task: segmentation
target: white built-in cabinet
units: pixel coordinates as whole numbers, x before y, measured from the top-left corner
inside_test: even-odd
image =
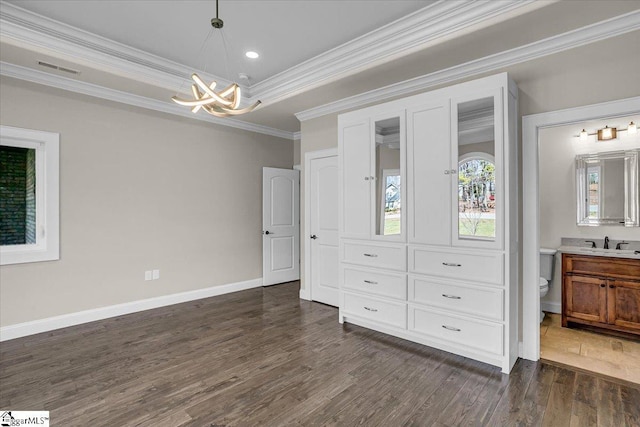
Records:
[[[505,73],[339,115],[338,119],[340,179],[339,209],[340,213],[340,319],[498,366],[508,373],[517,359],[518,344],[517,261],[518,236],[517,185],[517,87]]]

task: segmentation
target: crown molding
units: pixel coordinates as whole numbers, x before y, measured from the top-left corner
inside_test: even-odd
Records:
[[[304,121],[374,103],[385,101],[392,97],[396,97],[406,95],[456,81],[479,74],[498,71],[507,67],[617,36],[640,29],[640,10],[632,12],[525,45],[415,78],[349,97],[306,110],[295,114],[300,121]]]
[[[530,4],[535,0],[473,1],[451,1],[439,0],[422,9],[315,57],[256,84],[242,87],[247,105],[262,99],[263,106],[277,102],[330,82],[405,55],[424,47],[424,44],[496,16]],[[81,64],[127,78],[165,88],[171,93],[183,90],[193,70],[189,67],[65,24],[0,0],[0,37],[10,43],[23,47],[65,56]],[[205,81],[217,81],[222,87],[232,83],[218,76],[197,71]]]
[[[178,105],[168,101],[162,101],[133,94],[61,76],[55,75],[41,71],[4,62],[0,62],[0,75],[44,85],[85,95],[147,109],[174,115],[248,131],[293,140],[295,133],[230,118],[219,118],[205,114],[194,114]]]
[[[190,77],[194,70],[189,67],[77,28],[29,11],[9,3],[0,0],[0,38],[9,43],[29,49],[36,49],[46,54],[53,52],[68,57],[81,64],[127,78],[165,88],[170,92],[176,92],[184,89],[186,81],[191,83]],[[217,76],[197,69],[198,74],[206,81],[216,81],[222,86],[227,86],[232,82]],[[255,102],[250,95],[250,88],[242,85],[243,94],[249,104]]]
[[[259,96],[265,103],[273,103],[376,66],[424,48],[426,44],[484,21],[530,4],[534,0],[482,1],[450,1],[440,0],[426,7],[324,53],[251,86],[252,94]]]

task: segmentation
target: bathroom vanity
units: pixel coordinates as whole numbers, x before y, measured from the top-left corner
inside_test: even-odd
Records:
[[[635,257],[592,255],[577,253],[568,253],[564,252],[562,256],[562,275],[563,279],[562,296],[562,326],[566,327],[571,323],[591,326],[608,330],[640,335],[640,258]]]

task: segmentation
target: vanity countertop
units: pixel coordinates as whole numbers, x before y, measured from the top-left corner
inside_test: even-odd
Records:
[[[636,254],[634,250],[623,250],[609,249],[595,248],[575,246],[563,246],[558,247],[558,251],[564,253],[593,256],[606,257],[624,258],[631,259],[640,259],[640,254]]]

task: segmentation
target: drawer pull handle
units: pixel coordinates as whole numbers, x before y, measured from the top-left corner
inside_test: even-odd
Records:
[[[379,257],[377,256],[379,255],[375,254],[364,253],[363,255],[367,257]]]
[[[446,294],[442,294],[442,296],[446,298],[459,300],[462,298],[459,296],[450,295]]]
[[[378,282],[376,281],[364,280],[364,283],[371,284],[378,284]]]
[[[457,332],[459,332],[462,330],[454,327],[443,325],[442,324],[442,328],[446,328],[445,329]]]
[[[377,312],[378,310],[374,308],[369,308],[371,307],[364,306],[365,309],[372,312]]]
[[[460,267],[463,265],[455,263],[450,263],[444,262],[442,263],[444,266],[455,267]]]

